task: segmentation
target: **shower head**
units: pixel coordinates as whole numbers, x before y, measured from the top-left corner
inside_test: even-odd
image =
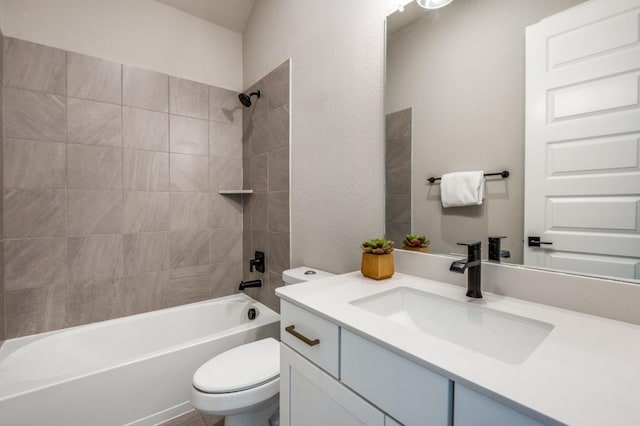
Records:
[[[242,93],[238,95],[239,99],[243,106],[248,107],[250,107],[252,103],[251,100],[251,96],[255,96],[259,99],[261,97],[261,93],[259,89],[258,91],[250,93],[249,95]]]

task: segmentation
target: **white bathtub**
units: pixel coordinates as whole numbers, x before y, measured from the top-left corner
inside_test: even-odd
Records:
[[[0,348],[0,425],[14,426],[25,425],[149,425],[156,424],[191,410],[189,399],[193,374],[198,367],[211,357],[237,345],[267,337],[279,338],[279,315],[242,293],[208,301],[5,341]],[[247,314],[252,306],[258,312],[257,319],[250,321]]]

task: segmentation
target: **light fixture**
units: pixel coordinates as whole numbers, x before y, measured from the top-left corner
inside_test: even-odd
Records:
[[[426,9],[437,9],[445,6],[451,3],[454,0],[416,0],[417,4],[422,7]]]

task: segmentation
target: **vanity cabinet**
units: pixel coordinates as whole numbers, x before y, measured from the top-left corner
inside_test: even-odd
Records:
[[[521,426],[542,426],[543,424],[517,411],[503,405],[493,400],[458,383],[455,383],[454,412],[455,426],[493,426],[498,425]]]
[[[338,426],[364,425],[369,426],[385,426],[385,415],[380,411],[360,397],[349,390],[332,377],[285,345],[281,343],[281,360],[280,421],[282,426],[325,426],[329,425]]]
[[[406,359],[374,343],[347,330],[342,329],[340,354],[341,364],[341,382],[361,395],[405,425],[413,425],[446,426],[450,424],[450,397],[453,383],[448,379]]]
[[[493,426],[498,425],[521,426],[540,426],[539,422],[405,358],[398,354],[295,305],[283,300],[281,304],[281,357],[280,420],[282,426],[370,425],[385,426]]]

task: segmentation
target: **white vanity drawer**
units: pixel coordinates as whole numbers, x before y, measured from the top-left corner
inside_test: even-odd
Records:
[[[280,329],[281,341],[323,369],[334,377],[339,378],[339,330],[338,326],[288,302],[281,300],[281,316]]]
[[[543,426],[543,424],[511,408],[505,406],[491,399],[460,384],[455,383],[454,411],[454,415],[456,426],[489,426],[498,425],[521,426]]]
[[[342,328],[341,337],[341,381],[352,389],[406,426],[448,425],[450,416],[450,397],[452,384],[448,379],[402,357]]]

